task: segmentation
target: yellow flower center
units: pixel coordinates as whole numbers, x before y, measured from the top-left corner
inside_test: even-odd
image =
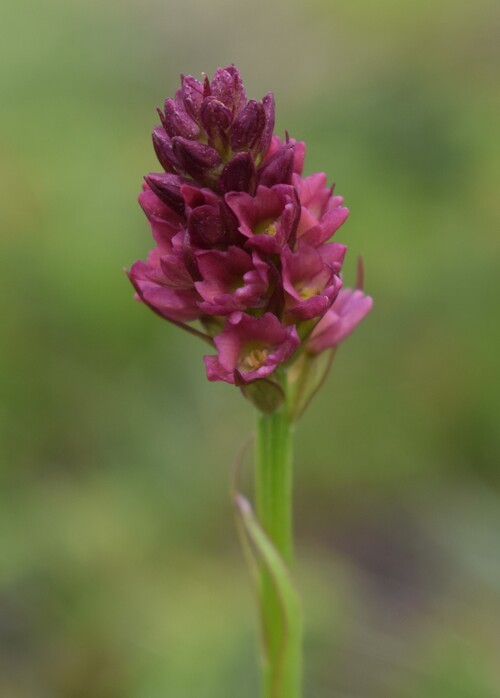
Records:
[[[277,230],[277,223],[270,220],[266,220],[261,222],[256,225],[253,232],[256,234],[261,234],[268,235],[273,237],[276,236]]]
[[[297,292],[304,301],[310,298],[319,294],[320,288],[313,286],[305,286],[297,288]]]
[[[268,349],[253,349],[240,360],[239,364],[241,369],[245,371],[252,371],[257,369],[264,364],[267,358],[268,354]]]

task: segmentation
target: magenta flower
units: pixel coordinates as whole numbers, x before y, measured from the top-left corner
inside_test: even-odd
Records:
[[[292,252],[289,248],[282,251],[283,286],[285,291],[285,316],[288,322],[299,322],[323,316],[334,301],[342,285],[339,274],[347,247],[336,243],[332,243],[321,248],[316,248],[306,244],[299,245],[297,252]]]
[[[215,343],[218,350],[218,356],[204,356],[208,379],[212,381],[222,380],[231,383],[249,383],[268,376],[281,364],[288,360],[300,343],[295,327],[284,327],[274,315],[267,313],[260,317],[255,317],[239,312],[230,316],[223,332],[215,337]]]
[[[239,224],[238,229],[248,240],[247,247],[259,250],[268,255],[279,254],[282,249],[293,241],[296,236],[297,223],[300,216],[300,205],[296,192],[293,187],[286,185],[276,185],[271,188],[259,186],[254,196],[244,193],[227,193],[224,200],[235,215]]]
[[[341,270],[347,247],[329,240],[349,215],[341,197],[334,195],[323,172],[303,177],[305,145],[287,136],[284,140],[274,134],[274,99],[270,93],[260,101],[248,100],[241,78],[234,65],[216,70],[213,80],[184,77],[174,99],[167,99],[160,115],[162,125],[153,129],[154,148],[164,172],[147,174],[139,200],[150,223],[156,245],[145,261],[137,261],[127,273],[139,299],[159,315],[207,340],[216,350],[218,355],[204,358],[209,379],[244,385],[266,378],[291,362],[302,341],[309,357],[345,338],[370,309],[372,300],[358,292],[341,291]]]

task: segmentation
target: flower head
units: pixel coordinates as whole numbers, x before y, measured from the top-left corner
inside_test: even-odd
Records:
[[[341,197],[334,195],[323,172],[303,177],[305,145],[287,136],[284,140],[273,133],[275,108],[272,93],[259,101],[248,99],[239,73],[234,66],[218,69],[211,80],[206,76],[200,81],[191,76],[181,76],[181,87],[159,112],[161,124],[153,130],[153,144],[163,172],[147,174],[139,200],[148,219],[156,245],[145,261],[137,261],[127,273],[136,291],[136,297],[161,316],[208,340],[218,354],[205,357],[208,380],[220,380],[240,386],[279,380],[279,368],[290,364],[303,346],[302,356],[313,356],[345,338],[371,308],[371,300],[359,291],[342,291],[341,270],[347,247],[329,240],[349,215]],[[192,322],[200,323],[200,329],[194,329]]]

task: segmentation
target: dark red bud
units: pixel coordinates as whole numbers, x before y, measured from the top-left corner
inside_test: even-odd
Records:
[[[215,73],[210,84],[211,90],[211,94],[219,101],[232,111],[234,105],[235,87],[233,75],[225,69],[219,67]]]
[[[163,174],[151,173],[145,177],[145,181],[153,192],[174,211],[180,214],[184,213],[184,202],[181,194],[180,187],[182,182],[178,176],[171,174]]]
[[[259,173],[259,184],[269,187],[279,184],[291,184],[293,172],[294,160],[294,152],[295,148],[293,144],[286,144],[270,157],[269,161],[262,167]]]
[[[190,75],[186,76],[181,76],[182,82],[182,98],[185,110],[193,119],[198,120],[203,99],[203,86],[200,82]]]
[[[239,223],[238,219],[225,202],[222,199],[219,204],[219,213],[225,228],[228,241],[228,244],[234,244],[241,247],[247,239],[238,231]]]
[[[253,195],[255,191],[257,175],[254,161],[250,152],[240,153],[235,156],[225,165],[217,182],[217,186],[219,190],[225,193],[232,191],[235,192],[247,192]]]
[[[258,141],[261,136],[265,123],[265,116],[263,104],[252,100],[247,103],[246,107],[242,110],[233,124],[230,131],[230,139],[231,147],[236,151],[246,149],[251,149]]]
[[[265,123],[260,140],[258,150],[261,157],[264,157],[270,146],[275,124],[275,105],[273,93],[269,93],[263,98],[262,102],[265,116]]]
[[[223,103],[214,97],[208,97],[203,102],[200,114],[201,122],[207,133],[210,145],[218,149],[222,149],[226,147],[228,141],[226,132],[230,125],[232,120],[232,113]]]
[[[172,141],[173,152],[183,170],[189,175],[194,178],[203,178],[212,169],[221,164],[221,158],[218,152],[210,146],[180,137],[174,137]]]
[[[152,134],[153,143],[155,152],[160,163],[166,172],[175,172],[179,166],[178,161],[173,152],[172,144],[170,139],[162,127],[158,126],[154,130]]]
[[[225,70],[233,77],[234,88],[233,111],[234,115],[238,115],[241,110],[242,110],[246,103],[246,94],[242,79],[238,71],[235,66],[232,65],[225,68]]]
[[[203,88],[203,97],[205,98],[211,95],[211,90],[210,83],[209,79],[207,75],[204,75]]]
[[[171,99],[166,99],[164,107],[164,120],[162,120],[163,126],[170,137],[179,136],[194,139],[198,137],[200,131],[198,126],[188,114],[187,112],[182,109]]]

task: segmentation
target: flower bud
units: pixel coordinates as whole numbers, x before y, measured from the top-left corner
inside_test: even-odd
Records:
[[[263,158],[266,154],[271,143],[275,122],[275,105],[273,93],[269,93],[263,98],[262,102],[264,111],[265,121],[264,127],[260,139],[258,147],[258,153],[260,158]]]
[[[232,117],[231,111],[221,102],[212,96],[206,98],[203,102],[200,113],[201,122],[208,136],[209,141],[209,145],[219,150],[225,150],[228,144],[228,138],[226,132],[231,123]]]
[[[164,106],[164,111],[162,123],[168,135],[172,138],[176,136],[193,139],[197,138],[200,132],[199,126],[195,122],[188,114],[183,107],[176,103],[171,99],[166,99]]]
[[[251,99],[240,113],[230,129],[230,140],[231,146],[234,151],[240,151],[246,149],[252,149],[259,140],[261,136],[266,122],[266,118],[263,104]]]
[[[257,179],[256,167],[252,155],[248,152],[243,152],[236,155],[225,165],[217,181],[217,188],[223,192],[243,192],[254,193]]]
[[[163,127],[159,126],[153,130],[152,136],[154,149],[158,159],[165,171],[171,173],[176,172],[179,168],[179,163],[173,152],[172,144],[170,139]]]
[[[294,166],[294,154],[295,148],[294,144],[286,144],[270,157],[270,158],[262,167],[259,172],[259,183],[264,186],[271,187],[277,184],[291,184]]]
[[[243,83],[237,69],[233,66],[227,66],[229,67],[217,69],[210,84],[206,78],[205,83],[205,90],[204,97],[211,95],[221,102],[231,111],[232,115],[237,116],[246,103],[246,95]]]
[[[200,115],[200,111],[203,100],[203,86],[200,82],[190,75],[186,76],[181,76],[182,84],[181,90],[183,103],[186,111],[194,120],[198,120]]]
[[[196,141],[192,141],[181,137],[173,137],[172,142],[173,151],[183,171],[194,179],[202,182],[206,180],[211,170],[221,164],[221,158],[218,152],[214,148]]]
[[[184,202],[181,194],[180,187],[181,183],[180,179],[177,175],[169,174],[161,174],[151,173],[145,177],[145,181],[153,192],[165,203],[173,210],[180,214],[184,213]]]

